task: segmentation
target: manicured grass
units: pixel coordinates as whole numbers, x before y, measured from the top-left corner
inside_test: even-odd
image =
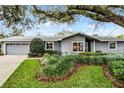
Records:
[[[103,73],[102,68],[103,67],[97,66],[93,66],[81,67],[78,71],[78,72],[73,75],[70,80],[68,80],[57,82],[50,82],[52,83],[45,82],[41,82],[37,81],[35,77],[36,73],[40,70],[40,66],[38,62],[36,61],[38,60],[25,60],[12,75],[5,83],[2,87],[4,88],[8,87],[7,88],[11,87],[12,88],[32,88],[30,87],[35,88],[33,87],[38,88],[45,88],[43,87],[48,88],[73,88],[71,87],[79,88],[100,87],[105,88],[105,87],[109,88],[114,87],[110,81],[106,79]]]

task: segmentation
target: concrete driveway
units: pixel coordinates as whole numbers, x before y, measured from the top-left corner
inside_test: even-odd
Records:
[[[3,55],[5,56],[0,56],[0,86],[2,86],[2,85],[9,77],[16,69],[27,56],[25,55]]]

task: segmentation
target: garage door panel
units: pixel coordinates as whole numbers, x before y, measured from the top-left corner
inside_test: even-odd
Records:
[[[24,55],[29,53],[29,45],[7,45],[7,54],[10,55]]]

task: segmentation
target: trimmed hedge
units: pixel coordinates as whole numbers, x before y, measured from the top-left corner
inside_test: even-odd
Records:
[[[72,55],[70,56],[66,56],[64,57],[72,62],[80,64],[97,64],[95,65],[103,64],[107,64],[109,60],[109,59],[103,56],[88,56],[76,55]]]
[[[119,53],[121,54],[115,53],[117,54],[113,53],[108,53],[108,54],[103,56],[104,58],[105,56],[107,60],[108,59],[109,62],[116,61],[124,61],[124,54]]]
[[[124,81],[124,61],[115,61],[111,62],[108,64],[109,68],[109,70],[114,77],[115,75],[115,79],[116,78],[119,80]]]
[[[87,56],[99,56],[106,55],[106,53],[98,52],[83,52],[79,53],[80,55]]]
[[[91,56],[77,55],[73,55],[61,56],[53,55],[45,54],[42,60],[41,61],[42,70],[41,73],[45,76],[51,77],[58,76],[62,76],[67,74],[70,69],[73,65],[73,64],[77,63],[75,64],[87,64],[91,65],[91,64],[95,65],[93,64],[98,65],[109,64],[113,64],[111,68],[110,66],[111,72],[114,67],[114,64],[116,68],[116,64],[119,65],[113,61],[123,61],[124,63],[124,55],[122,54],[109,54],[105,55],[93,56],[95,55]],[[122,69],[118,71],[120,71],[120,73],[123,73],[123,70]],[[123,66],[122,66],[124,70],[124,66],[122,63],[122,62],[118,64],[120,64],[123,65]],[[123,77],[118,76],[120,77],[118,78],[122,80]],[[121,75],[123,74],[119,74]],[[123,75],[124,77],[124,74]]]

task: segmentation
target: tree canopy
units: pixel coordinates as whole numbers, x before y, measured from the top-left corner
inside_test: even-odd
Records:
[[[124,34],[116,36],[118,38],[124,38]]]
[[[98,22],[109,23],[113,23],[119,26],[124,27],[124,6],[120,5],[71,5],[65,6],[61,5],[59,6],[40,6],[34,5],[34,6],[16,5],[1,5],[0,8],[0,21],[9,28],[13,29],[13,26],[19,29],[22,29],[23,27],[23,30],[30,28],[32,28],[34,25],[39,24],[42,22],[45,22],[50,21],[60,23],[73,23],[77,21],[79,16],[84,16],[89,18]]]
[[[63,31],[56,33],[55,36],[62,36],[62,37],[74,34],[75,32],[74,31],[64,30]]]
[[[77,17],[80,16],[85,16],[90,18],[96,21],[103,22],[110,22],[118,25],[122,27],[124,27],[124,6],[118,5],[72,5],[70,6],[59,6],[60,10],[59,9],[57,10],[53,5],[53,9],[52,6],[48,10],[44,10],[38,7],[39,6],[34,6],[34,13],[38,15],[39,15],[40,18],[44,18],[43,17],[52,21],[63,23],[71,23],[75,22]],[[62,8],[63,7],[65,8]]]

